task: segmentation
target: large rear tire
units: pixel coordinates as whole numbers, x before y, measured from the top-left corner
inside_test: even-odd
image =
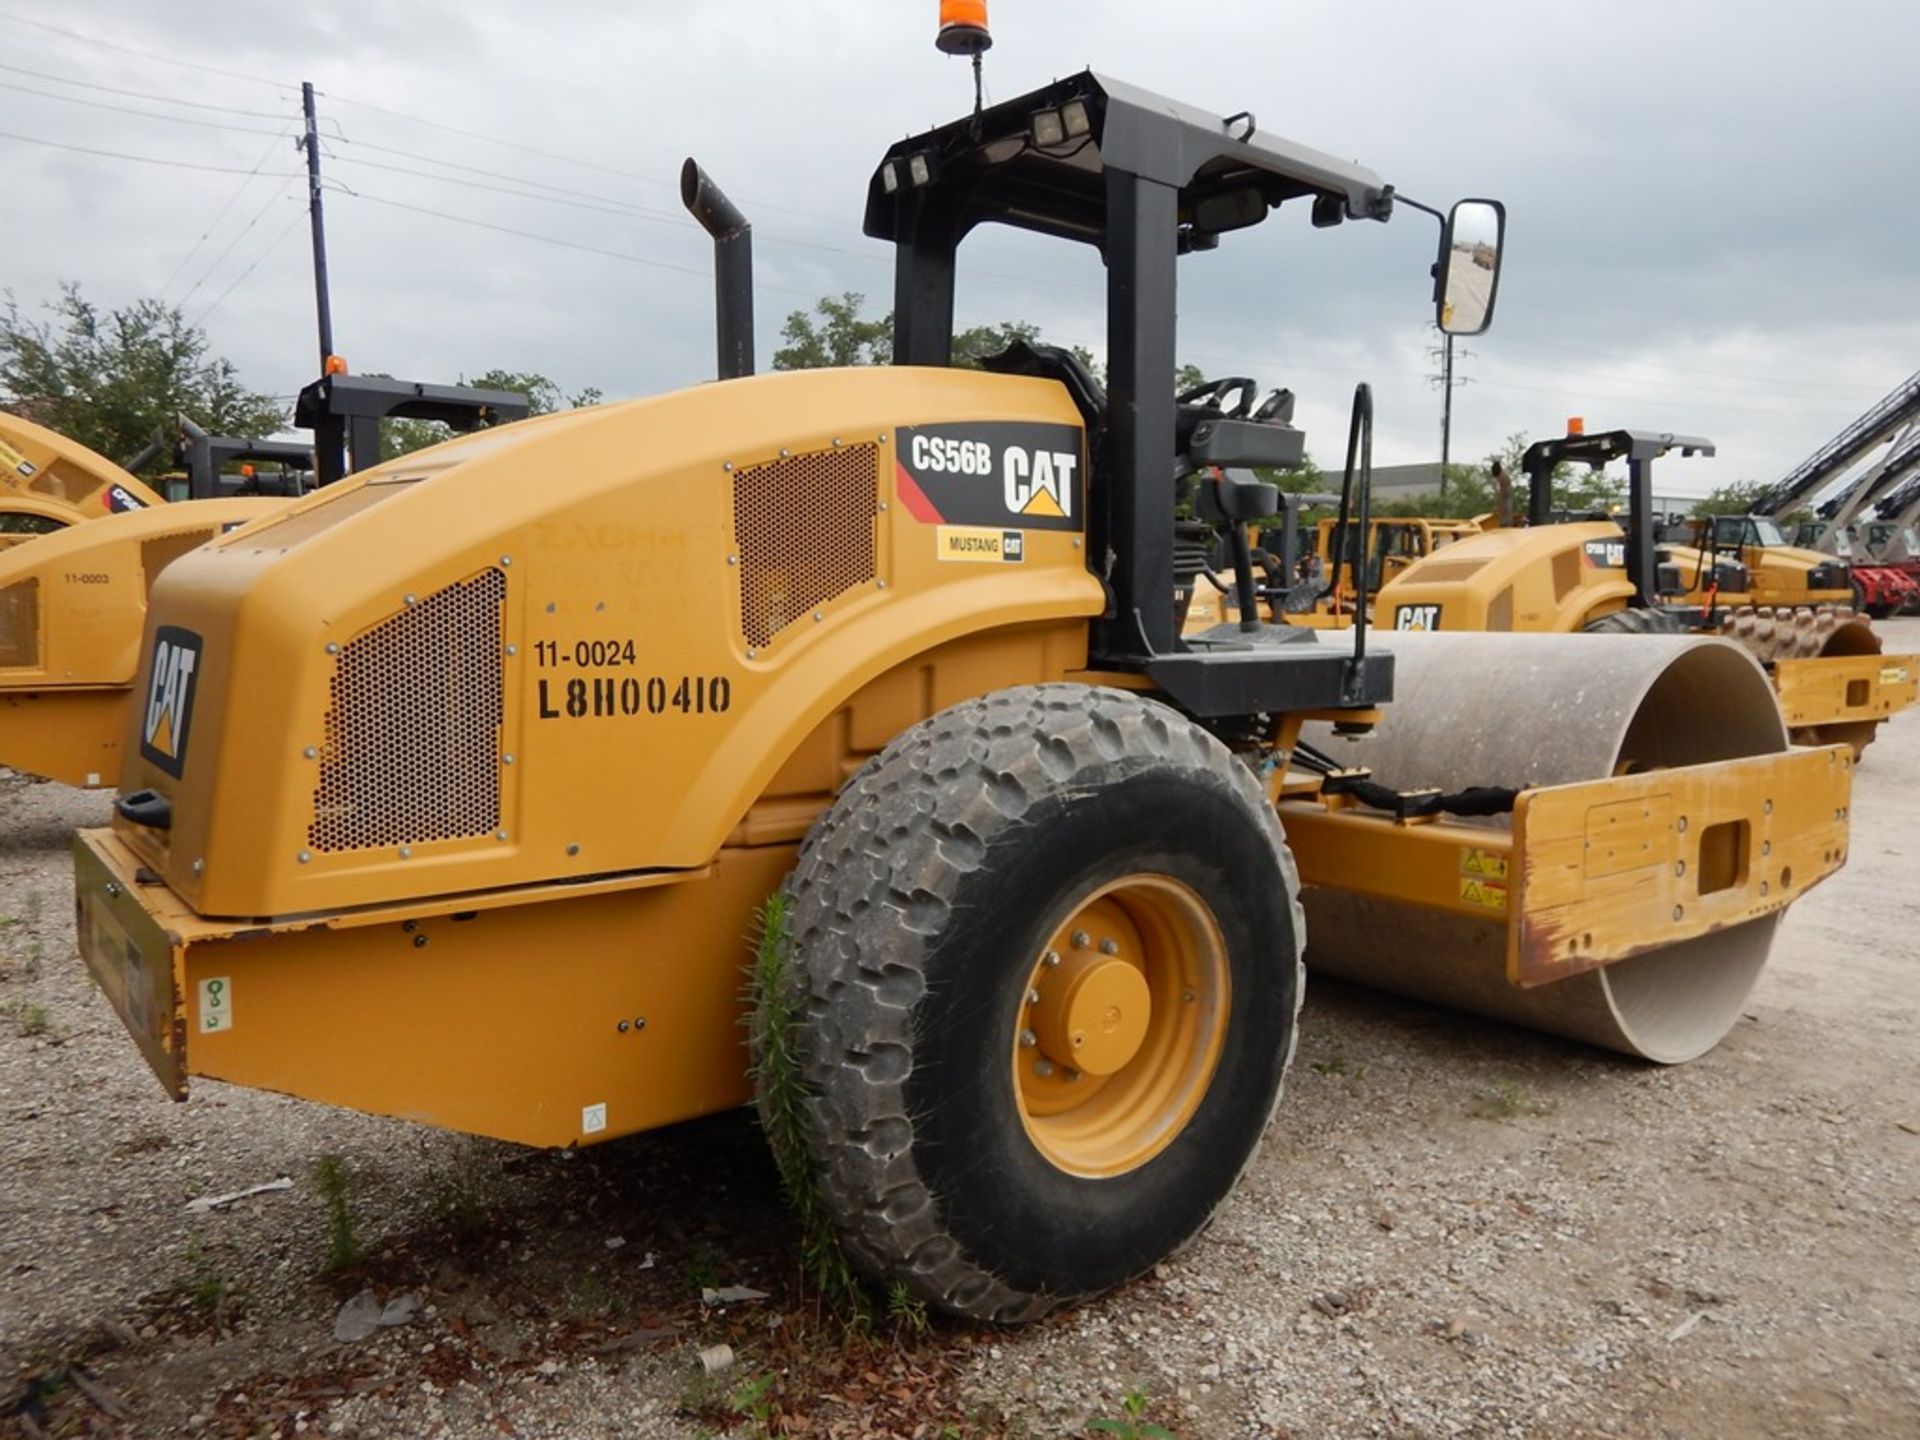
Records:
[[[1137,1276],[1199,1234],[1251,1159],[1275,1108],[1294,1045],[1303,929],[1296,874],[1273,809],[1253,775],[1214,737],[1166,706],[1126,692],[1068,684],[1016,688],[957,706],[907,730],[864,767],[812,829],[786,886],[792,959],[784,1002],[761,1013],[794,1015],[786,1037],[801,1069],[810,1173],[797,1179],[821,1199],[849,1256],[863,1272],[956,1314],[999,1321],[1024,1321]]]

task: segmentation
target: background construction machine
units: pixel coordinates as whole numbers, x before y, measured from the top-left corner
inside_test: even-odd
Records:
[[[542,1146],[602,1142],[758,1097],[783,1172],[866,1271],[955,1313],[1019,1321],[1141,1273],[1196,1232],[1235,1183],[1275,1110],[1301,995],[1301,877],[1324,914],[1311,952],[1354,973],[1665,1062],[1698,1055],[1737,1019],[1784,906],[1845,861],[1851,758],[1842,748],[1790,752],[1761,671],[1737,646],[1671,636],[1634,646],[1563,636],[1371,637],[1246,621],[1182,639],[1175,620],[1175,474],[1222,470],[1210,500],[1243,592],[1254,586],[1245,529],[1278,507],[1273,487],[1227,477],[1300,460],[1303,436],[1283,421],[1175,403],[1176,264],[1291,206],[1327,227],[1424,209],[1360,166],[1089,72],[897,142],[872,175],[864,228],[897,249],[892,367],[754,376],[737,308],[722,329],[723,382],[473,435],[346,479],[179,559],[154,586],[115,823],[76,842],[80,946],[169,1093],[196,1074]],[[983,223],[1095,246],[1106,262],[1108,386],[1062,349],[1018,345],[979,372],[950,368],[958,248]],[[1504,213],[1475,200],[1444,216],[1435,302],[1451,328],[1476,333],[1491,318]],[[1313,717],[1372,735],[1369,774],[1297,740]],[[1586,702],[1570,726],[1563,692],[1524,680],[1541,665],[1580,675]],[[762,917],[750,1057],[739,1022],[754,917]],[[1364,530],[1371,419],[1357,395],[1358,517]],[[690,162],[683,192],[710,219],[726,208]],[[748,288],[738,249],[721,244],[722,296]]]
[[[341,465],[379,456],[379,420],[389,415],[435,419],[466,431],[526,416],[527,397],[506,392],[330,373],[303,395],[318,444],[215,436],[182,417],[177,437],[158,437],[141,458],[169,457],[174,467],[163,480],[170,502],[121,467],[69,439],[0,413],[0,442],[47,457],[29,464],[31,478],[62,498],[22,497],[55,512],[46,532],[20,534],[37,542],[0,549],[0,766],[82,787],[117,786],[134,671],[149,596],[161,569],[207,540],[310,491],[329,467],[315,457],[336,454]],[[81,528],[71,520],[92,516],[98,507],[102,518]]]
[[[163,498],[122,467],[80,443],[15,414],[0,411],[0,551],[81,521],[162,504]]]
[[[172,561],[224,531],[284,507],[284,499],[234,498],[161,504],[71,526],[0,553],[0,766],[82,787],[116,787],[148,597],[161,571]]]
[[[1920,606],[1920,588],[1908,566],[1886,559],[1861,537],[1855,525],[1875,502],[1888,498],[1920,467],[1920,372],[1911,375],[1749,503],[1749,514],[1783,525],[1796,513],[1817,502],[1814,520],[1798,525],[1794,541],[1848,562],[1851,603],[1875,619]],[[1886,451],[1844,484],[1837,483],[1884,445]]]
[[[1588,434],[1577,431],[1530,445],[1522,464],[1528,491],[1528,525],[1485,531],[1407,567],[1378,592],[1373,609],[1376,624],[1394,629],[1718,634],[1741,644],[1769,669],[1792,738],[1806,744],[1846,743],[1858,754],[1871,740],[1878,726],[1920,696],[1920,657],[1883,655],[1881,638],[1859,617],[1803,607],[1757,609],[1740,603],[1756,590],[1734,547],[1697,549],[1660,543],[1652,502],[1652,462],[1675,449],[1685,455],[1714,453],[1712,442],[1702,437],[1624,430]],[[1597,467],[1623,460],[1629,469],[1625,519],[1554,522],[1549,513],[1551,476],[1566,461]],[[1761,524],[1751,517],[1732,517],[1737,525]]]

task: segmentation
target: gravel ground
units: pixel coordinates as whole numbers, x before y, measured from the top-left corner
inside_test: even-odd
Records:
[[[204,1082],[186,1105],[169,1105],[73,954],[67,832],[105,817],[103,798],[0,776],[0,1434],[426,1436],[1075,1435],[1144,1396],[1146,1420],[1188,1436],[1920,1436],[1920,1070],[1916,1049],[1920,721],[1908,716],[1885,730],[1859,775],[1850,866],[1791,912],[1748,1015],[1715,1053],[1677,1070],[1653,1070],[1565,1043],[1327,983],[1311,986],[1298,1064],[1269,1144],[1216,1226],[1184,1256],[1107,1299],[1017,1333],[883,1315],[863,1338],[816,1312],[797,1283],[794,1238],[751,1120],[731,1115],[575,1155],[531,1152]],[[363,1289],[408,1319],[356,1343],[334,1339],[336,1313]],[[344,1170],[350,1235],[337,1237],[315,1167],[329,1156]],[[200,1214],[185,1202],[282,1178],[293,1184]],[[1920,621],[1883,624],[1891,647],[1920,650]],[[737,1363],[709,1380],[695,1355],[722,1343]],[[766,1299],[705,1303],[702,1289],[761,1289]],[[330,1271],[336,1237],[364,1252]]]

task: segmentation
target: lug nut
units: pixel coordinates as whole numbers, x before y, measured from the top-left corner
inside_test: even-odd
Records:
[[[1037,1037],[1034,1031],[1024,1028],[1020,1033],[1019,1042],[1023,1048],[1031,1048],[1037,1045]]]
[[[1057,967],[1061,962],[1058,952],[1050,951],[1045,955],[1044,964],[1050,968]]]
[[[1070,937],[1073,948],[1078,950],[1087,949],[1090,944],[1090,937],[1085,930],[1075,930]]]
[[[1110,938],[1103,938],[1099,945],[1099,952],[1108,956],[1116,956],[1119,952],[1118,942]]]

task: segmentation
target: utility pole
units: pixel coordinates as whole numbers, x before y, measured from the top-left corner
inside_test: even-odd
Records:
[[[312,252],[321,369],[324,374],[334,353],[327,264],[314,86],[309,82],[302,82],[304,137],[302,143],[306,155]]]
[[[1444,501],[1447,491],[1447,469],[1450,464],[1452,402],[1455,389],[1471,382],[1471,377],[1456,377],[1454,335],[1443,334],[1441,345],[1430,349],[1429,354],[1441,363],[1440,374],[1428,376],[1430,382],[1439,386],[1443,393],[1441,464],[1439,495]],[[1471,358],[1473,352],[1461,350],[1461,358]]]

